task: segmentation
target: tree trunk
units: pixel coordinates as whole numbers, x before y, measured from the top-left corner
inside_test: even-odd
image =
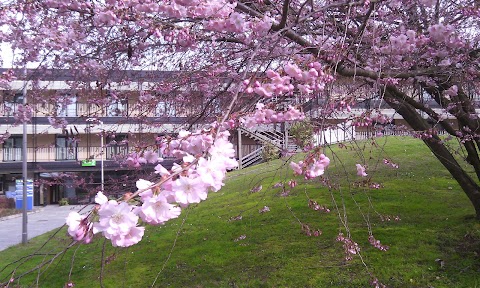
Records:
[[[439,137],[433,134],[432,138],[424,138],[423,141],[437,158],[449,172],[452,176],[459,184],[464,192],[470,200],[476,212],[476,218],[480,220],[480,187],[460,165],[450,152],[444,145]],[[431,128],[428,124],[413,107],[395,97],[394,91],[387,89],[385,92],[385,101],[400,114],[415,131],[426,131]]]

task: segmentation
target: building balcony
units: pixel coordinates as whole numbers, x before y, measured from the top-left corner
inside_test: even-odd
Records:
[[[67,161],[79,161],[87,159],[92,159],[101,160],[101,147],[27,147],[27,162],[44,162]],[[18,162],[22,161],[22,148],[8,148],[4,147],[0,149],[0,162]],[[106,155],[104,159],[111,159],[123,155],[127,155],[128,151],[128,147],[122,150],[118,149],[114,149],[114,147],[104,147],[105,155]]]
[[[56,162],[61,161],[80,162],[84,160],[93,160],[100,161],[102,148],[100,147],[91,147],[39,147],[35,148],[31,147],[27,147],[27,162]],[[104,146],[104,160],[121,160],[131,153],[136,152],[135,147],[130,147],[127,145],[121,145],[117,146]],[[22,162],[22,148],[8,148],[4,147],[0,149],[0,163],[11,162]]]

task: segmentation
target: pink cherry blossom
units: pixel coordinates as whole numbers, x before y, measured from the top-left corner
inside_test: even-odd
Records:
[[[168,203],[167,198],[161,194],[154,197],[152,197],[146,200],[139,209],[138,213],[142,220],[149,224],[156,225],[162,224],[170,219],[177,218],[181,212],[181,208],[173,204]]]
[[[158,157],[158,153],[155,152],[151,150],[148,150],[144,152],[143,157],[147,162],[147,163],[151,163],[154,164],[162,160],[162,159]]]
[[[368,175],[365,171],[365,167],[360,164],[356,164],[357,171],[357,175],[363,177],[369,176]]]
[[[137,189],[143,191],[139,193],[139,195],[144,202],[154,196],[151,187],[155,186],[154,185],[154,183],[143,179],[140,179],[136,181],[136,185]]]
[[[136,244],[141,241],[144,234],[145,228],[146,227],[138,227],[134,226],[129,228],[128,232],[121,234],[112,236],[110,239],[114,247],[128,247]]]
[[[100,191],[96,194],[95,198],[95,202],[98,204],[102,205],[108,202],[108,198],[106,197],[102,191]]]
[[[79,241],[84,239],[87,235],[89,231],[90,230],[86,221],[87,215],[81,215],[77,212],[74,211],[70,212],[66,219],[66,224],[68,227],[67,231],[70,236],[71,236],[73,240]]]
[[[303,172],[302,166],[303,162],[301,160],[298,164],[292,161],[289,165],[290,165],[290,166],[293,170],[296,175],[301,175]]]
[[[203,200],[207,199],[207,187],[200,177],[187,177],[181,176],[176,180],[175,180],[173,185],[172,190],[175,194],[176,202],[183,204],[198,203]]]
[[[141,236],[143,236],[143,227],[136,227],[139,218],[132,210],[134,208],[125,202],[118,203],[116,200],[111,200],[101,205],[98,211],[99,221],[93,224],[93,232],[97,233],[101,232],[105,238],[110,239],[114,246],[128,247],[136,243],[141,240]]]

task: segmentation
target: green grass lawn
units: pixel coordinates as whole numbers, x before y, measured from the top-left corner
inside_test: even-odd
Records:
[[[227,183],[221,191],[210,194],[208,200],[184,210],[181,217],[162,226],[148,227],[142,243],[129,248],[112,248],[110,244],[99,237],[90,245],[75,245],[65,250],[71,242],[62,230],[35,238],[28,245],[13,247],[0,253],[0,283],[8,280],[15,268],[15,276],[21,275],[41,263],[49,263],[39,270],[35,270],[12,284],[24,287],[62,287],[70,280],[78,287],[100,287],[100,281],[107,287],[370,287],[373,278],[390,287],[480,287],[480,223],[474,219],[474,211],[467,198],[447,172],[419,140],[392,137],[378,139],[376,146],[369,142],[350,143],[343,147],[334,146],[324,152],[333,160],[323,180],[308,181],[297,179],[299,185],[291,190],[288,196],[281,195],[281,188],[271,188],[277,182],[291,180],[292,174],[285,160],[278,160],[230,173]],[[360,255],[355,255],[351,261],[346,261],[343,245],[335,239],[340,232],[350,236],[361,248]],[[382,184],[382,189],[370,189],[368,184],[356,175],[355,163],[366,163],[370,181]],[[369,232],[383,244],[391,248],[387,251],[380,251],[368,243]],[[308,207],[309,198],[329,208],[331,213],[316,211]],[[319,237],[309,236],[302,232],[302,224],[306,224],[313,230],[319,229],[323,232]],[[384,157],[400,164],[398,169],[385,165]],[[260,185],[264,188],[258,192],[250,192],[251,188]],[[270,212],[258,213],[265,206],[269,206]],[[401,217],[401,221],[394,221],[395,216]]]

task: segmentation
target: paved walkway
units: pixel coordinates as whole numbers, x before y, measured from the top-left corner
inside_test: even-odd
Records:
[[[85,206],[81,205],[69,205],[65,206],[51,205],[44,207],[34,207],[34,211],[28,212],[27,221],[28,221],[27,228],[27,238],[30,239],[60,227],[65,223],[65,219],[70,211],[78,211]],[[4,250],[9,247],[18,244],[22,243],[22,214],[18,214],[1,218],[0,219],[0,251]],[[91,208],[87,208],[81,211],[87,211]]]

